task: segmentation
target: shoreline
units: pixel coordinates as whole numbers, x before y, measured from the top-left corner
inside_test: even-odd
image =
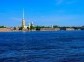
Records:
[[[31,31],[33,30],[29,31],[23,31],[19,30],[21,31],[0,31],[1,32],[49,32],[47,31],[52,32],[63,31],[84,31],[84,30],[41,30]]]

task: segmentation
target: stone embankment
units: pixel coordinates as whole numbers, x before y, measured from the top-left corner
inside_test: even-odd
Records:
[[[13,30],[10,28],[0,28],[0,32],[9,32]]]

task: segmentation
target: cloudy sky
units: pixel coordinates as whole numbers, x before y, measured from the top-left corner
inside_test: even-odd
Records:
[[[84,0],[0,0],[0,25],[11,26],[21,26],[22,16],[22,12],[24,7],[25,15],[26,24],[27,26],[29,22],[32,22],[36,25],[52,25],[67,26],[80,26],[84,25]]]

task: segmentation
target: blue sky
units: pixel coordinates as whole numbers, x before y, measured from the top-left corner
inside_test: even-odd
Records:
[[[36,25],[52,25],[67,26],[80,26],[84,25],[84,0],[0,0],[0,25],[11,26],[21,26],[22,14],[23,9],[24,7],[25,15],[26,24],[27,26],[29,22],[32,22]]]

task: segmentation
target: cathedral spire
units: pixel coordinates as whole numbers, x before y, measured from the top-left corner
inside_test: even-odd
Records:
[[[23,20],[24,18],[24,8],[23,10]]]
[[[22,29],[25,29],[25,23],[24,14],[24,10],[23,8],[23,12],[22,23]]]

